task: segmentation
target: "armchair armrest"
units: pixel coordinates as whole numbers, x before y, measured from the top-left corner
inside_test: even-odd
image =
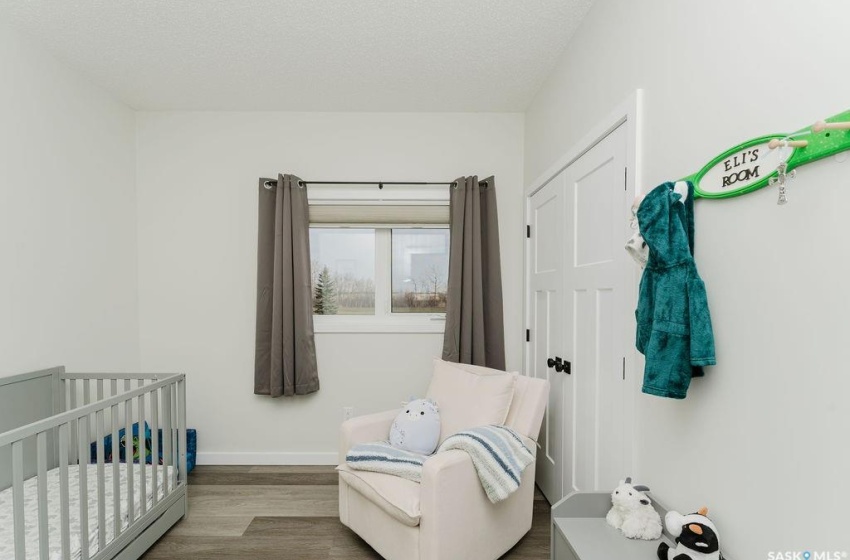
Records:
[[[476,556],[472,549],[477,539],[471,537],[484,529],[483,524],[491,518],[489,511],[492,507],[482,488],[470,457],[466,452],[459,450],[451,450],[438,453],[429,458],[423,465],[420,500],[421,508],[421,558],[431,560],[442,558],[472,558]],[[489,535],[492,530],[484,530],[480,535]]]
[[[468,453],[460,450],[448,450],[433,455],[423,464],[422,486],[429,488],[460,482],[459,478],[465,474],[474,476],[476,482],[478,481],[471,458]]]
[[[469,454],[460,450],[449,450],[432,455],[423,465],[420,499],[421,516],[420,525],[420,559],[425,560],[436,560],[446,558],[495,558],[500,556],[512,546],[530,529],[532,520],[535,464],[530,464],[523,473],[522,482],[519,489],[507,499],[496,504],[491,504],[483,489]]]
[[[362,443],[387,439],[392,424],[400,409],[388,411],[367,415],[352,418],[343,422],[340,429],[340,437],[339,460],[340,464],[344,463],[346,454],[352,445]]]

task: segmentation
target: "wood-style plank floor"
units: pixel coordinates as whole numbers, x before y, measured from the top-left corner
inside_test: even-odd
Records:
[[[210,559],[377,560],[381,558],[361,539],[338,521],[338,501],[337,474],[331,466],[197,466],[189,477],[189,516],[177,524],[143,556],[144,560]],[[549,560],[549,505],[538,489],[535,494],[533,525],[531,531],[501,560]]]

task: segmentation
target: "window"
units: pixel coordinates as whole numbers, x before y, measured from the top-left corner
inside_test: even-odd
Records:
[[[314,315],[374,315],[375,309],[375,229],[324,228],[310,228],[311,265]]]
[[[314,321],[317,332],[375,331],[404,332],[441,332],[445,315],[449,251],[449,229],[444,226],[391,228],[387,227],[328,227],[315,225],[310,228]]]
[[[327,185],[311,185],[308,191],[313,294],[314,327],[317,332],[442,332],[445,324],[446,290],[449,255],[449,189],[444,185],[383,185],[383,189],[370,185]]]
[[[434,229],[392,229],[392,292],[391,309],[392,313],[445,313],[448,270],[449,242],[449,230],[444,228]]]

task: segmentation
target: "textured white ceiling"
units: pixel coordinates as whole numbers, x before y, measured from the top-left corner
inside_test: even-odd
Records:
[[[5,0],[0,3],[0,20],[40,44],[136,109],[342,111],[521,111],[527,106],[594,0],[87,0]]]

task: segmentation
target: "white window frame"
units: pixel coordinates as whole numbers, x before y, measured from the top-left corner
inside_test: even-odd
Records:
[[[375,229],[375,315],[313,315],[315,333],[443,333],[445,329],[445,313],[393,313],[391,304],[392,292],[391,286],[392,272],[392,229],[448,229],[448,225],[395,224],[311,224],[311,228]],[[380,200],[375,200],[374,186],[365,195],[361,189],[315,189],[311,187],[310,204],[330,204],[351,203],[421,204],[433,205],[437,203],[448,204],[448,193],[445,188],[440,192],[432,188],[426,189],[412,188],[391,192],[386,186]]]

